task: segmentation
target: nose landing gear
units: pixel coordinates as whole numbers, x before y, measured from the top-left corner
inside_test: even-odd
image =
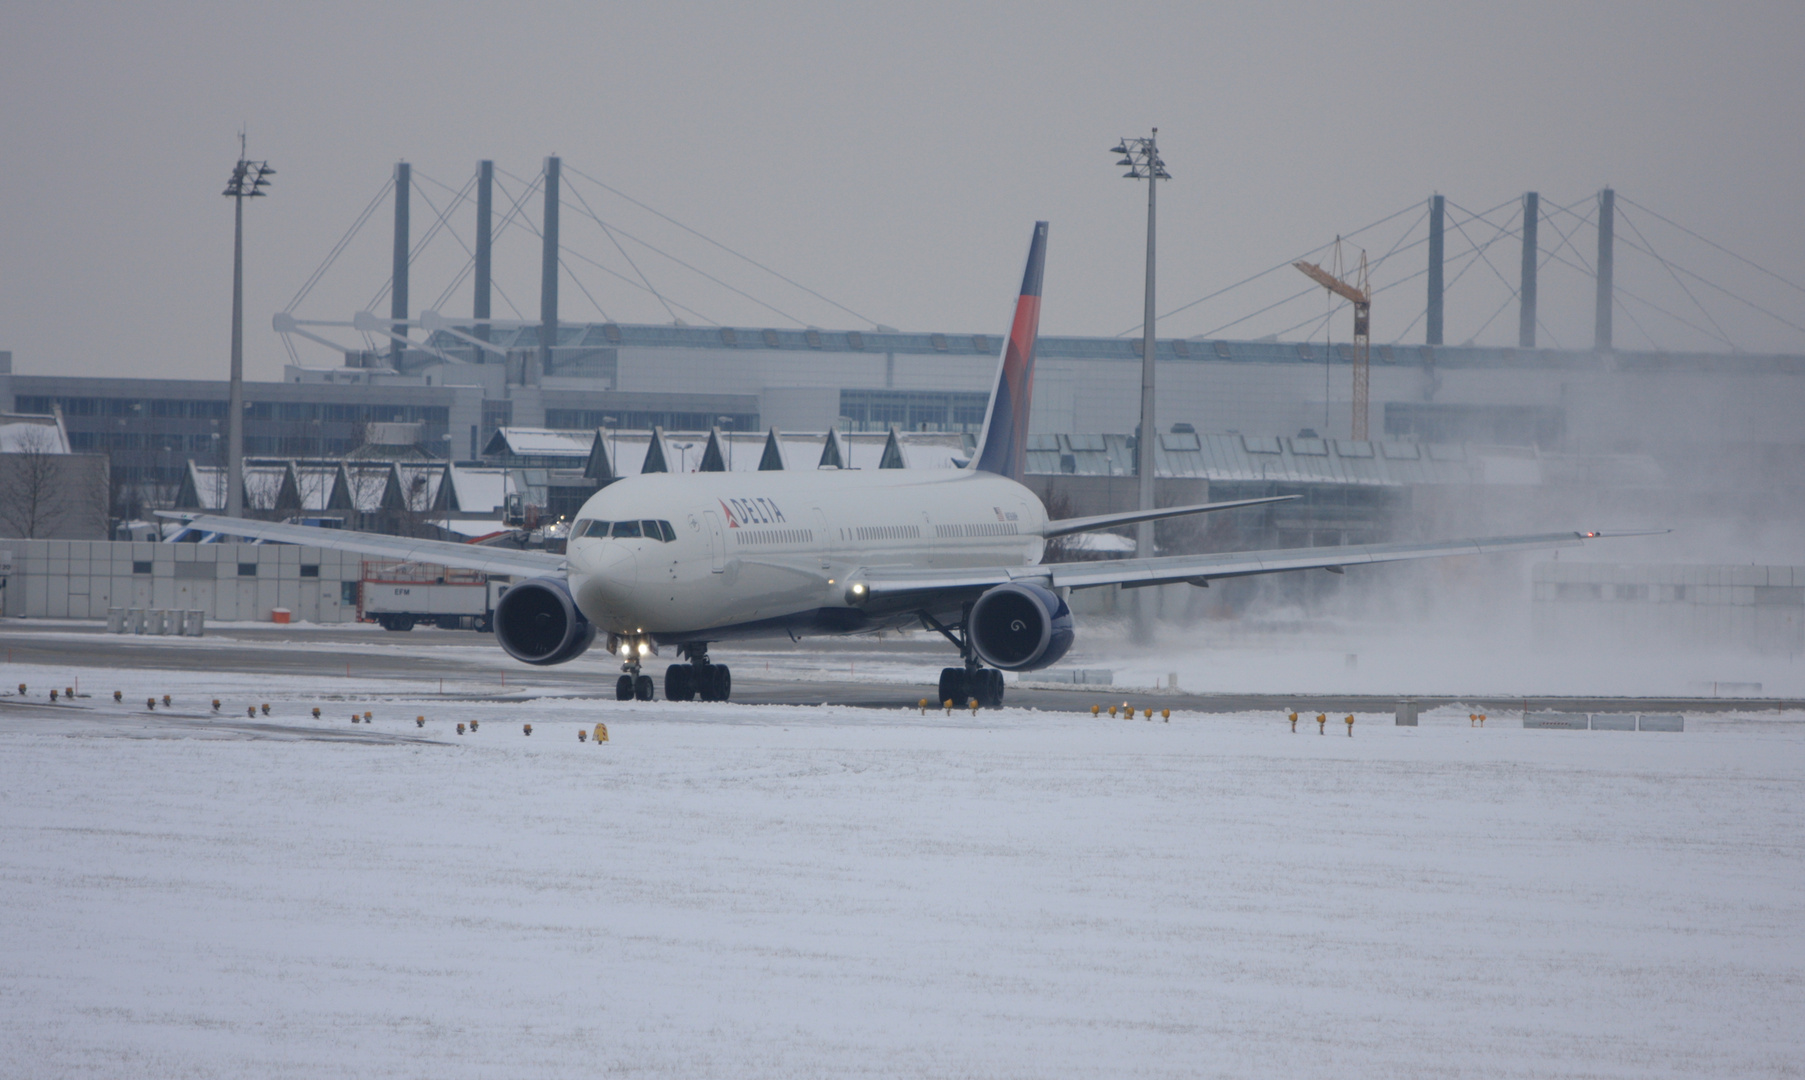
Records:
[[[649,701],[655,698],[655,687],[652,677],[641,673],[641,658],[651,652],[650,640],[637,640],[629,638],[624,640],[623,674],[617,679],[616,690],[617,700],[632,700]]]

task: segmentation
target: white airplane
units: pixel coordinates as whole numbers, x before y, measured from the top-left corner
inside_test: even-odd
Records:
[[[1285,501],[1283,496],[1050,521],[1038,497],[1021,483],[1048,224],[1035,225],[1022,289],[975,455],[961,469],[656,473],[622,478],[590,497],[574,522],[564,555],[226,518],[195,517],[194,526],[217,532],[524,577],[499,598],[492,622],[498,642],[511,657],[536,666],[567,662],[587,651],[599,634],[624,663],[616,697],[649,701],[656,693],[652,677],[642,670],[661,647],[673,647],[682,661],[666,669],[663,689],[670,700],[727,700],[732,686],[729,668],[709,660],[711,643],[765,637],[864,633],[920,625],[951,640],[964,663],[941,672],[938,699],[997,706],[1003,698],[1003,671],[1030,671],[1055,664],[1075,637],[1065,590],[1214,580],[1249,575],[1448,556],[1571,546],[1607,533],[1572,532],[1426,543],[1400,543],[1041,564],[1046,540],[1144,521]]]

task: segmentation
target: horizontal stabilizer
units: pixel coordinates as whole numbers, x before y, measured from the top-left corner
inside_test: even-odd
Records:
[[[1288,501],[1302,497],[1297,495],[1285,495],[1138,511],[1049,521],[1042,531],[1043,536],[1049,538],[1110,528],[1142,522]]]

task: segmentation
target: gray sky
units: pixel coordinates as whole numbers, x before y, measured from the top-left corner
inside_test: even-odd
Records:
[[[1805,282],[1805,208],[1795,194],[1805,170],[1805,5],[1643,4],[883,5],[5,4],[0,46],[0,118],[7,157],[0,186],[0,340],[20,372],[223,377],[229,337],[231,210],[221,191],[247,124],[252,154],[279,169],[273,197],[248,207],[247,374],[277,379],[286,354],[268,325],[404,157],[440,206],[483,157],[529,181],[548,152],[880,322],[911,330],[1003,331],[1033,219],[1052,221],[1043,331],[1110,335],[1139,323],[1144,187],[1121,178],[1106,147],[1156,124],[1175,180],[1161,188],[1160,310],[1166,311],[1440,191],[1475,212],[1533,190],[1583,213],[1604,183],[1796,282]],[[777,282],[577,179],[571,182],[601,217],[809,324],[856,329],[860,321]],[[385,205],[298,314],[339,319],[368,304],[387,276],[389,214]],[[1805,326],[1805,298],[1628,208],[1661,253]],[[741,326],[796,325],[623,240],[653,285],[708,319]],[[1541,285],[1547,331],[1562,344],[1590,344],[1590,284],[1553,265]],[[1281,276],[1161,322],[1161,336],[1204,334],[1295,288]],[[1481,263],[1450,293],[1449,341],[1471,337],[1509,292]],[[571,269],[609,316],[622,321],[669,321],[656,298],[576,261]],[[517,230],[498,238],[497,282],[522,310],[537,313],[536,240]],[[1742,348],[1805,351],[1805,335],[1727,301],[1711,310],[1727,336]],[[1619,283],[1704,325],[1660,265],[1620,253]],[[443,236],[415,268],[414,308],[433,302],[465,255]],[[635,276],[600,229],[567,208],[564,242],[626,276]],[[1423,307],[1420,278],[1376,303],[1375,337],[1391,341]],[[1272,333],[1327,309],[1312,301],[1226,331],[1229,337]],[[1649,335],[1669,347],[1699,347],[1697,334],[1645,311]],[[561,289],[566,319],[600,318],[569,278]],[[1482,343],[1515,343],[1514,304],[1477,337]],[[1418,215],[1415,210],[1364,240],[1376,259]],[[1514,282],[1519,250],[1510,239],[1490,250],[1497,271]],[[1422,268],[1421,248],[1396,257],[1394,278]],[[467,285],[443,306],[448,315],[470,311]],[[337,363],[325,350],[302,346],[308,364]],[[434,215],[415,197],[416,238]],[[1620,317],[1619,346],[1640,343]],[[453,219],[468,243],[470,209]]]

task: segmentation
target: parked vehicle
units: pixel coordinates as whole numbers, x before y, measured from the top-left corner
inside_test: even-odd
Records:
[[[506,578],[495,577],[481,572],[422,563],[365,560],[360,588],[359,603],[360,620],[377,622],[386,630],[399,632],[413,629],[417,625],[432,625],[448,629],[470,629],[485,633],[491,629],[494,606],[508,583]]]

